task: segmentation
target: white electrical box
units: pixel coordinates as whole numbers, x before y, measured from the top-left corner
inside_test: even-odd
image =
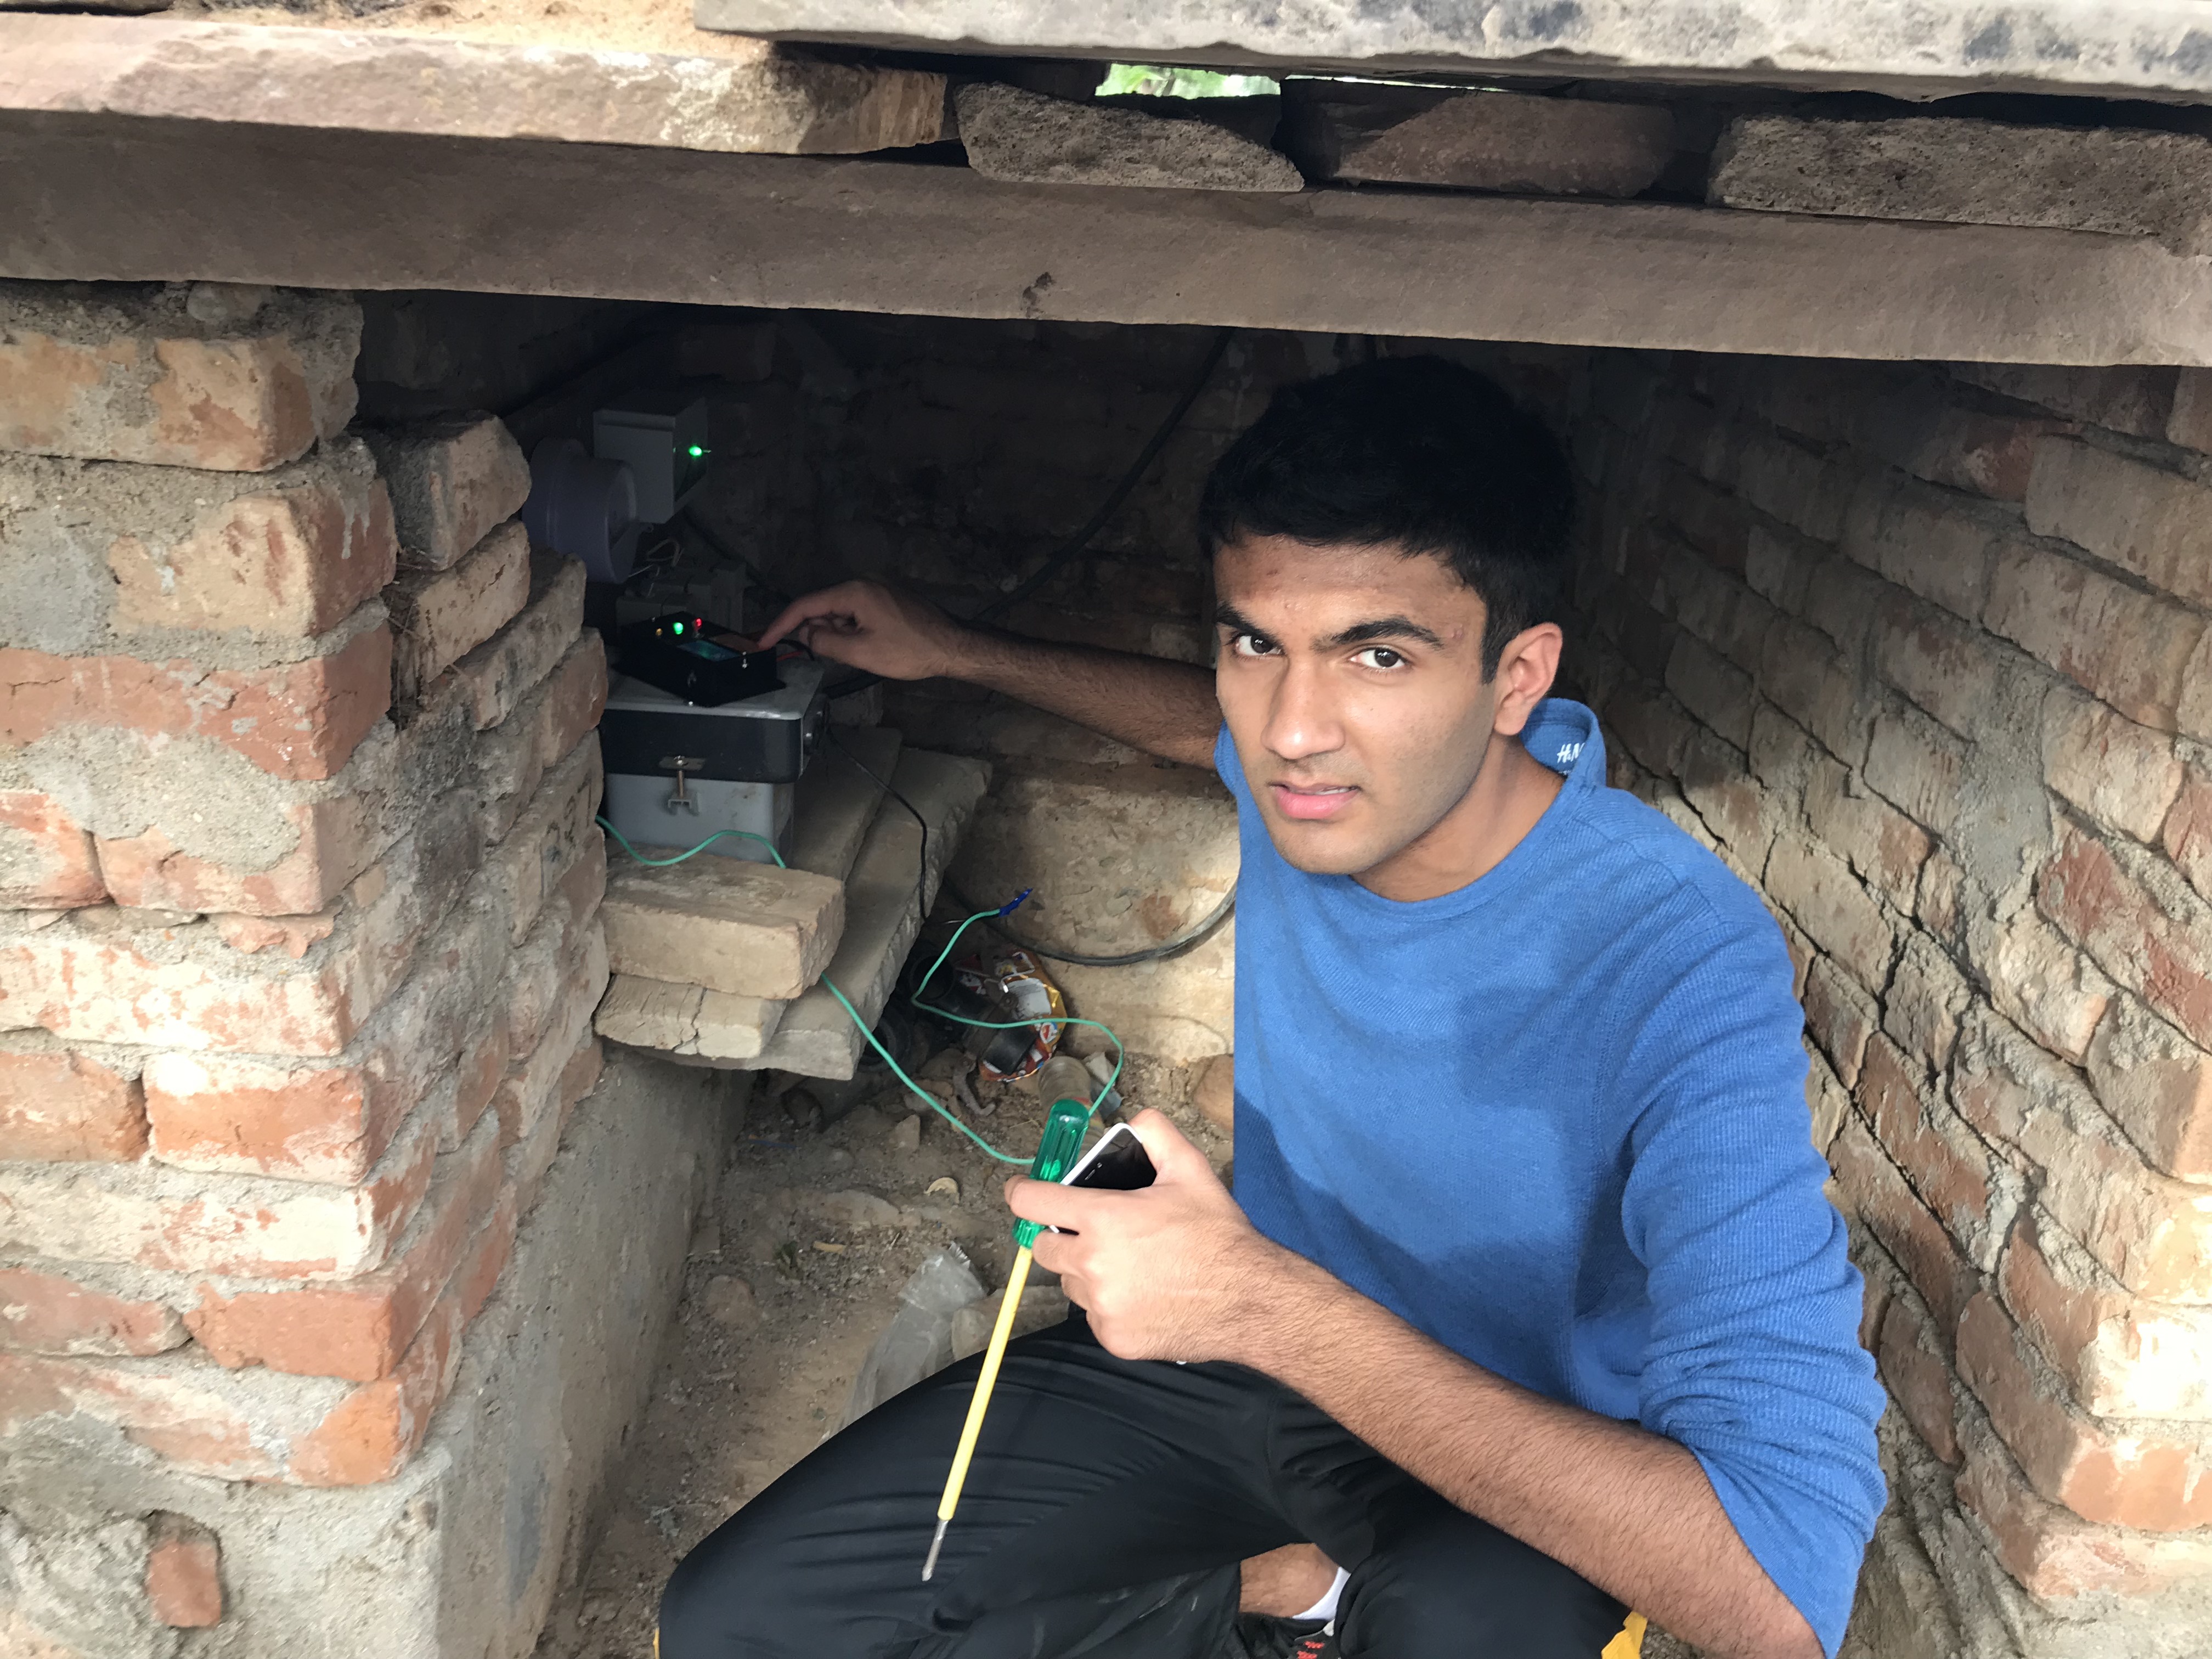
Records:
[[[641,392],[593,412],[592,447],[596,459],[627,463],[635,476],[638,518],[647,525],[666,524],[707,477],[711,462],[705,401],[688,391]]]

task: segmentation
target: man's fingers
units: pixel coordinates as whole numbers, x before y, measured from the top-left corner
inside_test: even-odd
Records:
[[[1202,1180],[1213,1184],[1219,1184],[1205,1157],[1162,1112],[1149,1108],[1129,1120],[1130,1127],[1144,1146],[1159,1176],[1168,1180]]]
[[[836,622],[848,627],[859,622],[857,584],[847,583],[801,596],[789,603],[762,635],[753,648],[758,650],[768,649],[805,624]]]
[[[1023,1176],[1008,1183],[1006,1192],[1008,1205],[1017,1217],[1049,1225],[1083,1231],[1086,1218],[1098,1216],[1102,1204],[1109,1204],[1119,1195],[1065,1187]]]

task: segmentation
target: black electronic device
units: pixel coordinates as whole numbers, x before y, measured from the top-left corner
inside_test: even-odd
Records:
[[[1116,1124],[1084,1155],[1061,1182],[1072,1187],[1112,1190],[1138,1190],[1152,1185],[1157,1178],[1156,1170],[1140,1139],[1127,1124]]]
[[[710,708],[773,692],[782,684],[773,653],[737,651],[706,638],[708,623],[702,618],[683,613],[668,613],[648,621],[631,624],[620,631],[618,670],[623,675],[671,694],[696,707]]]

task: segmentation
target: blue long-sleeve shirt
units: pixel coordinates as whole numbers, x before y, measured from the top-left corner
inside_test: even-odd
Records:
[[[1492,871],[1461,890],[1413,903],[1382,899],[1348,878],[1299,872],[1274,851],[1224,730],[1215,758],[1239,805],[1242,857],[1236,950],[1236,1194],[1256,1226],[1464,1357],[1526,1388],[1673,1437],[1696,1455],[1745,1545],[1833,1655],[1844,1634],[1863,1549],[1885,1499],[1873,1431],[1884,1398],[1856,1337],[1862,1291],[1809,1131],[1801,1018],[1784,940],[1758,897],[1718,860],[1662,815],[1606,784],[1602,740],[1589,709],[1557,698],[1540,704],[1522,738],[1534,757],[1566,775],[1561,792],[1529,834]]]

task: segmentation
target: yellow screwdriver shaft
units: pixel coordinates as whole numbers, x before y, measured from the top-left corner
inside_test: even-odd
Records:
[[[1013,1326],[1032,1258],[1031,1249],[1025,1245],[1017,1250],[1003,1294],[1001,1304],[983,1359],[957,1449],[937,1511],[937,1526],[921,1575],[925,1583],[931,1580],[950,1522],[957,1510],[968,1470]]]

